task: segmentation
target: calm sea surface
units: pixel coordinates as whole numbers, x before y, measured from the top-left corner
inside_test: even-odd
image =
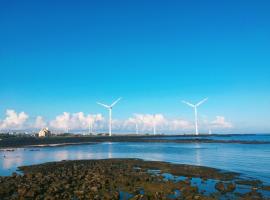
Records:
[[[122,142],[120,143],[103,143],[91,145],[80,145],[56,147],[32,148],[18,148],[13,151],[0,151],[0,175],[9,175],[16,170],[18,166],[25,165],[29,165],[53,161],[67,160],[86,159],[117,158],[139,158],[147,160],[167,161],[168,162],[190,164],[213,167],[230,171],[239,172],[244,176],[254,178],[258,178],[264,181],[265,183],[270,184],[270,144],[233,144],[211,143],[200,144],[196,143],[189,144],[169,143],[134,143]],[[249,136],[231,136],[230,139],[234,138],[237,140],[245,140],[243,139],[249,140],[270,141],[270,135],[256,136],[247,135]],[[224,137],[226,140],[228,137]]]
[[[171,136],[165,137],[167,136],[159,137],[149,137],[149,139],[165,139],[169,140],[182,139],[182,140],[187,139],[208,139],[217,140],[221,140],[230,141],[228,140],[237,141],[255,141],[266,142],[270,142],[270,134],[247,134],[249,135],[243,134],[236,134],[232,135],[216,135],[192,136],[187,136],[189,135],[181,136]]]

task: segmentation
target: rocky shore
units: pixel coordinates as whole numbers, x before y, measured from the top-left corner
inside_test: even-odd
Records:
[[[135,142],[156,143],[225,143],[248,144],[270,144],[270,142],[264,141],[252,141],[230,140],[224,140],[208,139],[203,137],[199,138],[194,137],[190,138],[190,136],[181,136],[181,139],[165,139],[169,136],[161,135],[155,136],[111,136],[113,137],[105,136],[54,136],[42,138],[32,137],[17,137],[5,138],[0,141],[0,149],[7,148],[12,148],[32,146],[49,146],[51,145],[56,146],[83,144],[87,144],[105,142]]]
[[[262,195],[262,190],[263,186],[258,182],[246,185],[243,179],[241,185],[235,182],[240,174],[225,172],[212,168],[152,161],[145,161],[138,159],[107,159],[103,160],[88,160],[68,161],[54,162],[31,166],[19,167],[23,174],[14,173],[11,177],[0,177],[0,199],[6,200],[25,199],[43,199],[48,200],[61,199],[106,199],[117,199],[146,200],[151,199],[158,200],[162,199],[203,200],[226,199],[241,199],[245,200],[254,199],[268,199]],[[242,186],[246,190],[241,190]]]

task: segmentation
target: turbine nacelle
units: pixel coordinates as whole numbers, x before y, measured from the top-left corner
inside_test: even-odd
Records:
[[[208,98],[206,98],[202,100],[196,104],[192,104],[192,103],[185,101],[183,101],[181,102],[189,106],[194,108],[199,106],[204,103],[204,102],[208,100]]]
[[[115,106],[121,99],[122,98],[119,98],[110,105],[108,105],[98,102],[96,103],[108,109],[112,109],[114,105]]]

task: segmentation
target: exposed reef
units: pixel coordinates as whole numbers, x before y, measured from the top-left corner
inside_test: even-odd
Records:
[[[48,200],[57,199],[116,199],[146,200],[151,199],[158,200],[162,199],[201,200],[228,199],[268,199],[263,195],[262,186],[258,181],[256,186],[239,185],[236,181],[239,174],[221,171],[217,169],[212,168],[152,161],[145,161],[138,159],[106,159],[104,160],[88,160],[68,161],[54,162],[30,166],[24,166],[19,168],[24,174],[13,173],[13,175],[8,177],[0,177],[0,199],[6,200],[19,199],[44,199]],[[241,191],[241,187],[246,188]]]

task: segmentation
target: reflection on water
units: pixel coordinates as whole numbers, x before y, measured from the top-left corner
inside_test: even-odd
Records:
[[[201,153],[200,148],[200,144],[198,143],[195,144],[196,152],[196,159],[197,165],[200,165],[201,167],[201,160],[200,151]]]
[[[208,144],[199,143],[188,144],[166,143],[136,143],[120,142],[118,143],[103,143],[91,145],[80,145],[56,147],[48,147],[40,148],[39,151],[33,151],[29,148],[24,149],[20,148],[12,152],[0,151],[0,175],[9,175],[16,170],[18,166],[35,164],[47,162],[65,160],[88,159],[121,158],[139,158],[147,160],[152,160],[165,161],[175,163],[193,164],[197,165],[213,167],[242,173],[247,176],[261,179],[270,184],[270,144],[218,144],[212,143]]]
[[[68,151],[66,150],[62,150],[64,151],[60,151],[56,152],[54,156],[55,156],[55,160],[67,160],[68,158]],[[82,154],[81,156],[79,152],[78,155],[78,159],[82,159],[83,158]]]
[[[113,158],[112,153],[112,143],[110,141],[108,144],[109,151],[108,149],[108,158]]]
[[[21,165],[23,160],[22,161],[22,157],[20,156],[11,156],[9,157],[4,157],[3,164],[2,166],[4,170],[8,170],[9,169],[13,167],[11,166],[17,165]]]

